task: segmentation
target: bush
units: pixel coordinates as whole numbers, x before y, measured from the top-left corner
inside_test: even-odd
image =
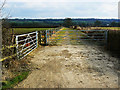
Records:
[[[119,53],[120,51],[120,31],[118,30],[109,30],[108,33],[108,44],[107,45],[109,51],[110,49],[110,51]]]

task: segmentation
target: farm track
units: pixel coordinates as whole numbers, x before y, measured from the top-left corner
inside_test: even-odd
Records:
[[[80,45],[73,45],[70,43],[70,39],[68,35],[68,32],[66,32],[66,39],[62,41],[64,45],[54,46],[47,46],[44,48],[39,48],[33,52],[31,53],[32,59],[31,57],[31,62],[33,65],[31,74],[23,81],[16,86],[14,87],[17,88],[118,88],[118,81],[117,66],[118,62],[117,58],[112,57],[103,51],[100,51],[97,47],[88,44],[88,45],[81,41],[83,43]]]

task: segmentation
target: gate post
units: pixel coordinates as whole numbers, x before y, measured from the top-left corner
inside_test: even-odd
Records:
[[[38,46],[38,32],[36,30],[36,49]]]
[[[45,43],[47,46],[47,29],[46,32],[46,43]]]
[[[107,40],[108,36],[108,30],[106,30],[105,33],[105,38],[106,44],[107,46],[108,38]]]
[[[19,60],[19,55],[18,44],[18,36],[16,36],[16,55]]]
[[[48,45],[49,43],[49,29],[48,31]]]
[[[79,39],[78,38],[78,29],[77,31],[77,36],[76,34],[77,43]]]
[[[42,45],[42,31],[39,31],[39,44]]]

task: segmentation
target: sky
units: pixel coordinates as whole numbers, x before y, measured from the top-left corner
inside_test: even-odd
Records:
[[[118,18],[118,4],[119,0],[7,0],[4,11],[5,12],[7,13],[10,12],[10,18],[65,18],[69,17],[74,18]]]

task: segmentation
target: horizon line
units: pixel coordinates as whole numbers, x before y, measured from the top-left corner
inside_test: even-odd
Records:
[[[40,17],[36,18],[28,17],[12,17],[8,19],[63,19],[67,18],[76,19],[120,19],[117,17]]]

